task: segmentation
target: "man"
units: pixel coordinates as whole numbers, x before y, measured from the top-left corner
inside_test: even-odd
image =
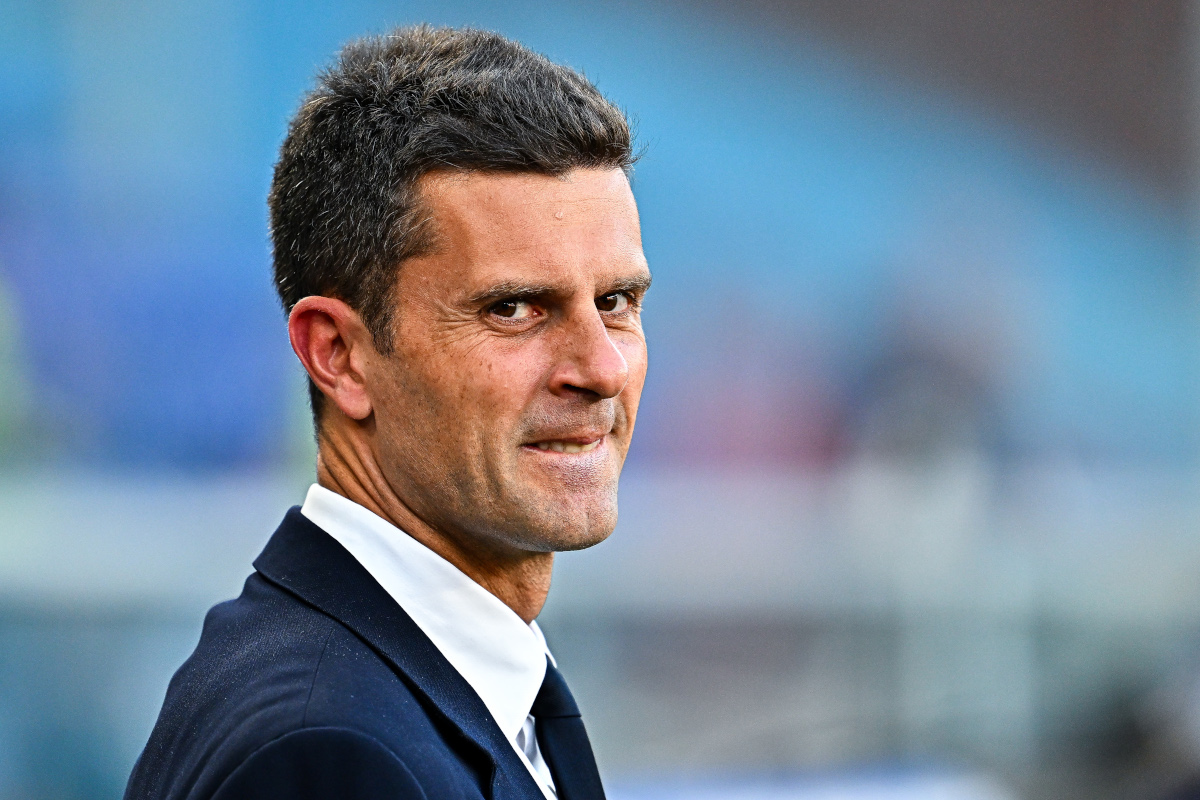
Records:
[[[129,782],[127,798],[458,798],[598,800],[604,795],[580,715],[534,621],[547,597],[554,552],[588,547],[606,538],[615,525],[617,480],[631,437],[647,361],[639,307],[650,281],[627,173],[633,159],[625,118],[582,77],[492,33],[420,27],[351,43],[306,99],[288,131],[269,196],[276,276],[294,350],[308,372],[318,440],[317,482],[271,537],[240,597],[210,610],[198,648],[172,680],[159,720]]]

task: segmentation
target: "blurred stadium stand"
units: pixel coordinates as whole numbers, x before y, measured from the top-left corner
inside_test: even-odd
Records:
[[[1185,2],[1051,0],[710,2],[489,3],[65,2],[0,1],[0,715],[0,800],[118,797],[173,670],[194,644],[206,606],[233,595],[283,510],[302,499],[313,456],[301,383],[270,288],[264,196],[283,126],[314,71],[350,36],[416,20],[493,27],[584,71],[633,115],[647,152],[634,177],[655,284],[646,316],[653,360],[615,537],[591,552],[562,556],[544,627],[583,704],[614,800],[1149,798],[1200,772],[1200,516],[1195,119],[1197,24]]]

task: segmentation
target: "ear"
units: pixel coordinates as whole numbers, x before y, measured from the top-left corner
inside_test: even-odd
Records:
[[[365,369],[368,357],[374,352],[374,343],[359,315],[343,301],[326,296],[309,296],[297,301],[289,316],[288,327],[292,347],[317,388],[350,419],[363,420],[373,412],[367,389]]]

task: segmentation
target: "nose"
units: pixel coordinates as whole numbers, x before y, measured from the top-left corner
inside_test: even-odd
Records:
[[[626,359],[613,340],[599,312],[593,307],[589,310],[574,314],[560,331],[557,343],[559,350],[556,366],[549,386],[555,394],[582,394],[606,399],[615,397],[623,391],[629,379],[629,368]]]

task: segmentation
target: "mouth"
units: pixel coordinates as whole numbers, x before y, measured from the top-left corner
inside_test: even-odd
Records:
[[[535,449],[545,452],[553,452],[572,455],[585,453],[593,451],[603,443],[605,435],[594,438],[579,438],[539,441],[525,445],[526,448]]]

